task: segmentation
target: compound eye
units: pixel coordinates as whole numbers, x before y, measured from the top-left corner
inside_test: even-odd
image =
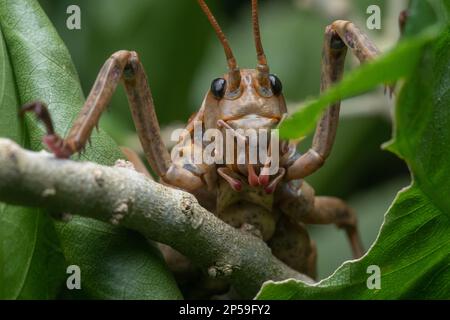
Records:
[[[269,78],[272,88],[273,93],[277,96],[281,94],[282,90],[282,84],[280,80],[276,75],[270,73]]]
[[[218,99],[222,99],[224,95],[226,86],[226,80],[222,78],[216,78],[218,79],[214,79],[211,84],[211,91],[214,96]]]

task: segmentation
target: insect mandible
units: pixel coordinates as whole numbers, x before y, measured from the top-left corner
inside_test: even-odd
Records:
[[[296,142],[276,140],[279,163],[276,172],[271,173],[267,170],[271,157],[251,163],[245,154],[243,162],[236,162],[237,156],[230,162],[207,164],[195,164],[189,156],[172,159],[162,139],[151,93],[143,67],[136,52],[123,50],[115,53],[105,62],[85,103],[66,138],[62,138],[55,133],[50,116],[44,103],[34,102],[23,106],[22,112],[33,111],[46,126],[47,133],[42,140],[57,158],[66,158],[83,150],[102,113],[106,108],[118,84],[122,82],[125,88],[134,123],[147,160],[155,174],[159,176],[161,183],[193,193],[201,204],[230,225],[251,232],[265,241],[271,249],[274,255],[291,267],[314,278],[316,273],[316,249],[305,228],[305,224],[334,224],[346,232],[355,258],[362,256],[363,250],[358,233],[356,215],[341,199],[315,196],[314,191],[303,179],[322,167],[333,146],[338,123],[340,102],[330,105],[317,125],[311,148],[304,154],[297,153]],[[252,23],[257,56],[257,65],[255,69],[240,69],[225,36],[204,0],[197,0],[215,31],[224,49],[229,72],[213,81],[198,112],[190,119],[186,127],[187,133],[181,140],[194,135],[194,123],[201,123],[204,129],[216,129],[233,132],[232,141],[242,139],[244,147],[242,152],[249,153],[248,138],[239,133],[240,130],[275,130],[287,113],[280,79],[269,71],[269,66],[263,49],[259,27],[257,0],[252,0]],[[342,78],[346,53],[349,48],[362,64],[376,57],[380,52],[366,35],[351,22],[339,20],[326,27],[322,54],[321,91],[325,90]],[[270,142],[264,141],[270,155]],[[183,148],[196,148],[193,142]],[[257,145],[262,145],[263,141],[257,141]]]

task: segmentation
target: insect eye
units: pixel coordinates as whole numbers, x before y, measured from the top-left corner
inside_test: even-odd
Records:
[[[225,92],[226,84],[226,80],[222,78],[216,78],[218,79],[214,79],[211,84],[211,91],[214,96],[218,99],[224,98],[223,97]]]
[[[273,93],[277,96],[281,94],[282,90],[282,84],[280,80],[276,75],[270,73],[269,78],[272,88]]]

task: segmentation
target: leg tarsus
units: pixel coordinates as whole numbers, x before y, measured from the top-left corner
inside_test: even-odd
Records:
[[[51,117],[46,105],[41,102],[31,102],[21,107],[20,114],[22,116],[28,112],[32,112],[36,115],[37,119],[45,125],[46,129],[46,134],[43,138],[43,142],[54,155],[58,158],[69,158],[74,152],[69,146],[65,144],[63,139],[55,133]]]
[[[33,112],[36,116],[45,126],[46,127],[47,135],[51,135],[55,134],[55,133],[52,120],[46,104],[38,101],[34,102],[28,103],[21,107],[20,114],[21,116],[25,116],[23,115],[28,112]]]

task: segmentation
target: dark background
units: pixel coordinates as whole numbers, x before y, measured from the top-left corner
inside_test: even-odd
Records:
[[[227,69],[222,49],[211,27],[194,0],[94,0],[40,0],[41,3],[71,52],[86,96],[103,62],[115,51],[122,49],[137,50],[146,69],[163,132],[169,133],[174,126],[181,126],[200,105],[212,79],[222,75]],[[363,241],[367,249],[375,239],[386,211],[398,191],[409,184],[409,174],[403,162],[390,153],[381,150],[381,144],[391,138],[391,114],[393,101],[386,97],[381,89],[343,102],[341,121],[335,146],[324,168],[308,179],[319,195],[332,195],[344,198],[357,210]],[[387,50],[394,45],[398,38],[397,16],[406,6],[406,1],[351,0],[260,0],[260,21],[264,46],[272,72],[277,74],[283,82],[285,96],[291,108],[295,109],[304,99],[318,95],[320,82],[320,61],[324,27],[336,19],[352,20],[364,30],[382,50]],[[207,1],[225,32],[241,67],[253,68],[256,64],[256,56],[251,32],[250,1],[236,0],[211,1]],[[318,246],[319,276],[326,277],[351,255],[344,234],[332,226],[311,227],[311,234]],[[124,92],[120,87],[101,124],[118,143],[140,151]],[[66,26],[66,7],[75,3],[81,7],[82,30],[68,30]],[[367,7],[373,4],[379,5],[382,11],[382,29],[373,31],[366,29]],[[349,56],[347,68],[357,67],[356,59]],[[309,139],[301,143],[301,150],[309,146]]]

